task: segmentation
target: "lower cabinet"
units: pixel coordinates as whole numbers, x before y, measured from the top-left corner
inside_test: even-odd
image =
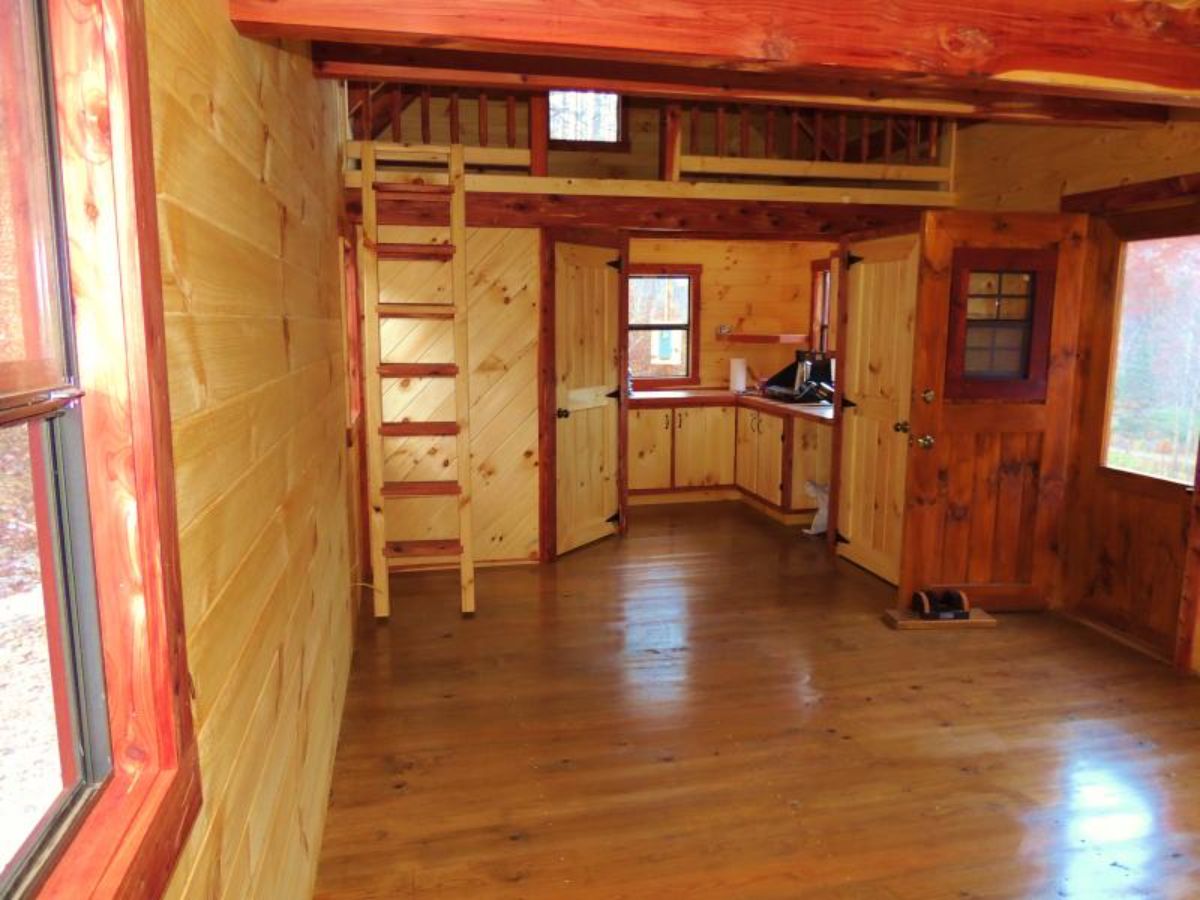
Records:
[[[711,406],[675,409],[674,486],[678,488],[728,486],[734,483],[735,433],[735,408]]]
[[[772,505],[782,506],[783,456],[784,430],[785,420],[779,416],[756,412],[756,464],[757,468],[755,494]]]
[[[673,410],[660,408],[630,410],[628,417],[627,449],[628,461],[628,485],[631,490],[665,490],[671,488],[672,453],[674,424]]]
[[[810,481],[828,487],[831,481],[833,427],[828,424],[814,422],[798,417],[793,423],[792,462],[790,508],[798,510],[816,509],[818,501],[807,492],[806,483]]]

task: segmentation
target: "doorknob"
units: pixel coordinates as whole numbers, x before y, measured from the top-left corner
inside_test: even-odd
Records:
[[[558,408],[556,411],[556,417],[560,419],[564,419],[569,418],[571,414],[570,410],[563,408]]]
[[[893,430],[898,433],[909,433],[910,429],[910,423],[907,421],[899,421],[893,424]]]
[[[935,444],[935,438],[931,435],[926,434],[919,437],[915,440],[916,445],[925,450],[929,450],[933,448]]]

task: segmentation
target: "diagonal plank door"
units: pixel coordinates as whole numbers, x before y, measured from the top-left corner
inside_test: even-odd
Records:
[[[618,505],[617,461],[618,457],[618,332],[619,274],[614,265],[620,256],[616,249],[557,242],[555,256],[556,439],[557,553],[563,553],[617,532]]]
[[[899,578],[908,442],[908,435],[903,431],[909,412],[918,267],[918,238],[916,234],[865,242],[851,247],[851,255],[858,258],[849,269],[847,329],[839,375],[844,381],[844,397],[855,404],[844,407],[838,530],[845,541],[838,544],[838,554],[894,584]]]

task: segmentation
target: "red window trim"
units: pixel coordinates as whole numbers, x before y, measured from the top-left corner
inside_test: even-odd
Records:
[[[701,286],[702,266],[698,264],[633,264],[628,266],[626,279],[637,276],[687,276],[690,282],[688,342],[689,354],[689,375],[676,378],[632,378],[636,389],[658,389],[700,385],[700,338]],[[625,344],[627,355],[629,332],[627,314],[622,339]],[[625,296],[628,305],[628,289]]]
[[[946,369],[945,395],[947,399],[992,400],[1023,402],[1045,402],[1048,379],[1050,337],[1058,253],[1057,247],[1026,249],[958,247],[953,252],[949,336]],[[1035,283],[1028,374],[1022,379],[974,379],[964,376],[967,313],[968,280],[971,271],[991,271],[995,270],[1035,272]]]
[[[190,706],[177,532],[144,24],[140,0],[99,0],[90,4],[50,0],[49,14],[71,288],[75,313],[90,513],[114,769],[57,858],[42,887],[42,897],[157,896],[164,890],[201,806],[199,763]]]

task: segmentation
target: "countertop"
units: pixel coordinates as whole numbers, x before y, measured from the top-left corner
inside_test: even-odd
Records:
[[[737,406],[754,409],[777,415],[805,418],[821,422],[832,422],[835,417],[834,407],[830,404],[812,405],[787,403],[762,397],[756,394],[739,394],[729,390],[713,389],[680,389],[676,390],[645,390],[635,391],[630,394],[630,408],[659,408],[701,406]]]

